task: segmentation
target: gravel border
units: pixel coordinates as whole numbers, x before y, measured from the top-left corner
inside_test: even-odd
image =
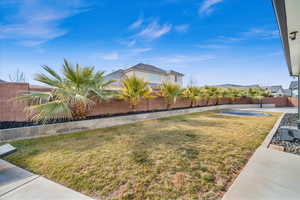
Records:
[[[271,144],[283,147],[285,152],[291,153],[295,154],[300,155],[300,141],[285,141],[279,140],[279,137],[278,128],[272,139],[270,144]],[[298,113],[285,113],[280,123],[279,127],[282,126],[296,126],[297,114]]]

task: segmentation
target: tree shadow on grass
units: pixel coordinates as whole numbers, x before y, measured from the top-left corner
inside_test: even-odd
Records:
[[[197,119],[193,118],[181,118],[177,119],[172,119],[170,122],[172,123],[185,125],[193,127],[198,127],[202,126],[209,127],[224,127],[224,122],[215,120],[208,120],[201,118]],[[158,120],[162,122],[168,122],[165,120]]]
[[[130,147],[130,158],[134,161],[140,164],[152,164],[150,157],[151,152],[155,150],[158,146],[163,145],[169,149],[173,149],[175,151],[181,156],[188,159],[196,159],[199,153],[199,149],[186,144],[191,144],[198,140],[208,140],[209,136],[205,135],[200,135],[199,132],[196,135],[195,131],[189,130],[155,130],[154,128],[153,133],[143,135],[143,136],[138,138]]]
[[[207,118],[222,119],[236,119],[241,117],[238,116],[234,116],[219,114],[213,114],[215,115],[206,116]]]

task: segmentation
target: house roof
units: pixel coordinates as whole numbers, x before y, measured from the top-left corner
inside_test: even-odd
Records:
[[[121,69],[118,70],[113,72],[106,75],[105,78],[109,78],[114,77],[114,78],[121,77],[126,71],[135,70],[139,70],[143,71],[152,72],[163,74],[173,74],[177,75],[184,76],[184,74],[171,70],[167,71],[152,65],[140,63],[138,64],[133,66],[125,70]]]
[[[164,70],[155,66],[147,64],[140,63],[136,65],[134,65],[134,66],[127,69],[126,71],[133,70],[140,70],[145,71],[158,73],[165,74],[174,74],[184,76],[183,74],[175,71],[171,70],[170,71]]]
[[[126,71],[129,70],[141,70],[145,71],[154,72],[165,74],[166,74],[166,71],[157,67],[156,67],[152,65],[140,63],[138,64],[133,66],[127,69]]]
[[[289,89],[298,89],[298,81],[291,81],[290,86],[289,84]]]
[[[7,82],[1,79],[0,80],[0,81],[1,82]]]
[[[277,91],[282,90],[283,92],[283,87],[280,85],[275,85],[273,86],[263,86],[260,88],[267,90],[268,90],[273,93],[275,92],[279,92]]]

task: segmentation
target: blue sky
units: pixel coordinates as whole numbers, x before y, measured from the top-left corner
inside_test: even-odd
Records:
[[[13,73],[19,69],[25,73],[29,83],[38,84],[33,80],[34,74],[41,72],[41,65],[47,65],[60,71],[64,57],[74,63],[79,63],[84,66],[92,65],[108,73],[120,68],[124,69],[138,63],[152,64],[165,69],[172,69],[184,73],[186,84],[192,80],[199,85],[206,85],[227,83],[273,85],[281,84],[287,87],[292,78],[289,77],[287,67],[285,62],[275,19],[270,0],[253,0],[249,1],[241,0],[128,0],[124,1],[104,0],[99,1],[95,0],[0,0],[0,78],[8,81],[8,75]]]

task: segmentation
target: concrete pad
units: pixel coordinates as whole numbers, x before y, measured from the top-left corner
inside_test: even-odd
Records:
[[[20,168],[13,165],[3,160],[0,160],[0,197],[5,194],[12,190],[21,186],[32,180],[33,180],[38,177],[38,176]]]
[[[38,178],[12,191],[1,197],[0,198],[2,200],[92,200],[92,199],[78,192],[72,190],[63,186],[48,180],[48,179],[42,177],[38,177]]]
[[[275,112],[290,113],[297,113],[297,107],[278,107],[274,108],[243,108],[239,110],[249,110],[254,111],[269,112]]]
[[[5,145],[1,145],[0,148],[0,158],[2,158],[16,151],[16,148],[9,144],[3,144]]]
[[[18,167],[10,163],[0,159],[0,200],[92,200],[91,198],[57,183],[51,181],[43,177],[34,174]]]
[[[299,188],[300,182],[300,156],[292,154],[269,149],[261,147],[254,154],[233,184],[226,193],[222,200],[279,200],[285,199],[292,200],[300,199],[300,192]]]

